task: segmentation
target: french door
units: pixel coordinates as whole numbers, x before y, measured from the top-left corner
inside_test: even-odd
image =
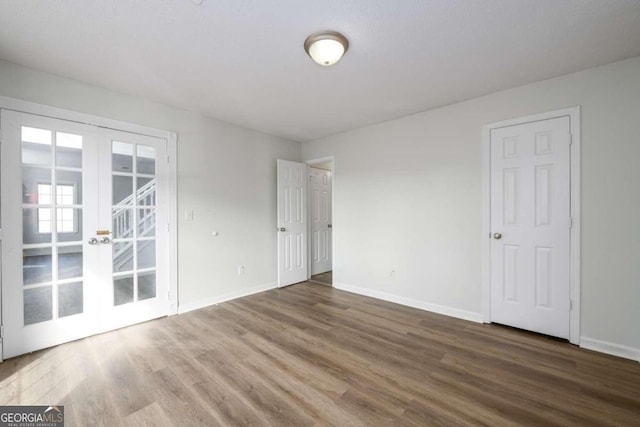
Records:
[[[116,131],[78,123],[2,109],[0,119],[2,131],[2,194],[1,215],[3,235],[2,276],[3,357],[7,358],[164,315],[169,313],[167,266],[159,247],[166,247],[166,236],[156,224],[166,224],[166,161],[166,143],[163,139]]]

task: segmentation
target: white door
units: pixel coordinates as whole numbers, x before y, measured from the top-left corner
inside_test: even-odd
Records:
[[[569,338],[570,292],[570,124],[568,116],[491,130],[491,239],[491,321],[563,338]]]
[[[163,316],[169,314],[168,281],[168,265],[165,251],[168,246],[167,220],[167,147],[164,139],[101,128],[98,133],[101,159],[100,178],[100,229],[111,231],[107,244],[100,244],[101,258],[101,276],[108,278],[101,299],[101,330],[109,330]]]
[[[331,193],[332,189],[331,176],[331,171],[310,167],[309,170],[310,190],[311,230],[311,274],[314,275],[326,272],[332,270],[331,245],[332,234],[331,211]]]
[[[307,277],[307,235],[306,188],[307,165],[301,163],[277,159],[277,208],[278,230],[278,286],[284,286],[305,281]]]
[[[149,187],[157,185],[153,198],[160,200],[166,199],[162,183],[148,184],[162,175],[161,163],[151,159],[153,150],[160,159],[165,141],[125,134],[118,140],[132,144],[133,152],[128,162],[106,140],[103,134],[111,132],[84,124],[10,111],[2,110],[0,120],[2,132],[2,204],[1,215],[3,235],[2,245],[2,305],[4,333],[3,356],[7,358],[80,338],[128,324],[168,314],[168,310],[161,310],[156,306],[165,306],[166,292],[161,293],[161,281],[152,277],[160,263],[154,261],[142,266],[136,260],[142,256],[147,260],[156,256],[148,256],[150,242],[143,246],[138,242],[156,240],[158,232],[150,224],[163,215],[155,211],[162,204],[147,198]],[[118,306],[128,304],[134,314],[114,308],[114,282],[119,289],[127,288],[114,280],[130,277],[135,294],[134,298],[120,297]],[[119,258],[115,251],[122,243],[129,243],[137,252],[130,263],[117,272],[112,272]],[[126,225],[131,236],[112,235],[112,227],[121,208],[130,212]],[[128,180],[135,195],[110,204],[116,193],[125,194],[123,183]],[[111,171],[112,163],[131,165],[129,171]],[[157,299],[156,304],[141,304],[140,287],[148,300]]]
[[[0,120],[2,132],[2,175],[1,179],[3,244],[2,257],[2,306],[4,333],[3,344],[3,357],[7,358],[97,333],[99,329],[97,304],[100,281],[96,271],[99,264],[97,248],[87,244],[98,226],[98,200],[93,190],[98,184],[96,163],[98,157],[96,128],[76,123],[2,110]]]

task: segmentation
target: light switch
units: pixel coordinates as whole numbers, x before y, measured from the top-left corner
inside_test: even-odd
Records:
[[[185,221],[187,221],[189,222],[194,220],[194,211],[192,210],[186,210],[185,213]]]

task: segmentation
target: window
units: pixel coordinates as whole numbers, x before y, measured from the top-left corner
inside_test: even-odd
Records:
[[[70,207],[56,207],[57,225],[56,229],[58,233],[73,233],[77,232],[76,222],[74,209]],[[75,201],[75,186],[67,184],[60,184],[56,186],[56,205],[73,205]],[[44,234],[51,233],[52,227],[51,208],[38,208],[38,233]],[[52,203],[52,186],[49,184],[38,184],[38,204],[44,205]]]

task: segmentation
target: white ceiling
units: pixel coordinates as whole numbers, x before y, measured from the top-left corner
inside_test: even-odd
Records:
[[[635,56],[640,55],[640,0],[214,0],[206,0],[199,6],[190,0],[0,0],[0,57],[9,61],[201,113],[236,124],[299,141],[306,141],[508,88]],[[350,49],[340,63],[330,68],[318,66],[307,57],[302,45],[308,34],[324,29],[340,30],[350,41]]]

